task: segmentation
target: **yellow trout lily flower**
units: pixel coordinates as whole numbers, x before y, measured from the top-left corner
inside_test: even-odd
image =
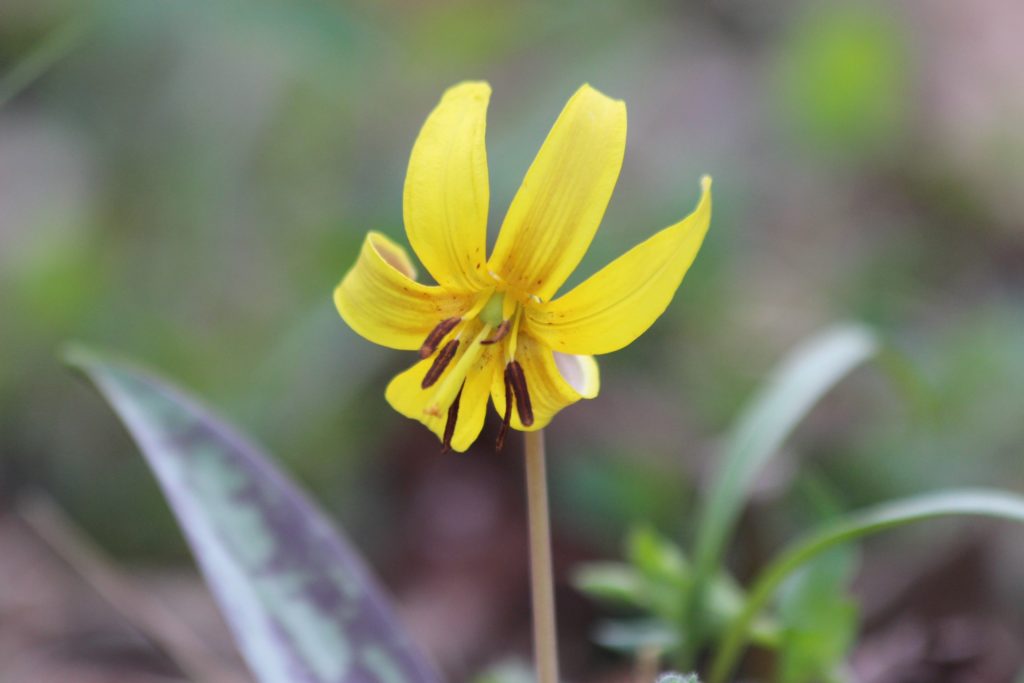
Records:
[[[582,259],[599,225],[620,171],[626,140],[626,105],[584,85],[571,97],[549,133],[510,206],[490,257],[486,253],[489,187],[485,140],[486,113],[491,91],[485,82],[464,82],[449,89],[427,119],[412,150],[404,188],[404,222],[409,243],[437,285],[416,282],[416,270],[405,250],[380,232],[368,233],[357,261],[333,293],[340,316],[362,337],[389,348],[419,351],[419,362],[390,381],[385,398],[399,413],[423,423],[442,439],[445,448],[466,451],[482,430],[489,397],[503,420],[499,446],[509,426],[525,431],[543,428],[558,411],[582,398],[595,398],[599,389],[599,369],[593,356],[620,350],[646,331],[667,307],[700,248],[711,220],[710,177],[701,179],[702,195],[693,214],[647,239],[562,296],[552,299]]]

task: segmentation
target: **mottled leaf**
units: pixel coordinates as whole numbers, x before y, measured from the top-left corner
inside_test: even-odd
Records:
[[[185,394],[149,374],[75,348],[68,353],[69,362],[87,374],[123,420],[155,474],[252,671],[261,683],[435,683],[440,679],[399,626],[375,579],[347,541],[259,448]]]

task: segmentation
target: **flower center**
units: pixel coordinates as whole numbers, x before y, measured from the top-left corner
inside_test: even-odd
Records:
[[[502,447],[511,419],[511,409],[514,401],[521,423],[525,426],[533,425],[533,411],[522,366],[515,358],[522,304],[503,292],[491,292],[484,301],[468,311],[465,318],[449,318],[441,320],[427,336],[419,351],[421,359],[434,358],[421,383],[423,390],[431,390],[432,394],[424,410],[426,414],[437,417],[447,411],[443,440],[444,449],[448,451],[455,429],[463,390],[470,373],[491,367],[488,362],[479,363],[491,347],[501,344],[496,350],[505,354],[504,382],[506,402],[502,425],[497,442],[498,450]],[[454,337],[445,342],[446,337],[454,333]]]
[[[481,310],[478,316],[481,321],[492,327],[498,327],[503,321],[504,293],[498,292],[494,292],[489,298]]]
[[[491,330],[489,326],[485,325],[469,344],[459,359],[439,384],[425,410],[429,415],[440,416],[442,409],[446,409],[452,404],[459,393],[470,370],[486,349],[482,342],[486,340]],[[451,357],[443,361],[443,366],[436,372],[439,377],[455,355],[460,341],[457,337],[446,345],[446,350],[449,346],[456,345],[450,353]],[[438,358],[428,372],[423,381],[423,388],[429,388],[436,380],[428,383],[431,373],[438,365],[438,361],[443,357],[440,353]]]

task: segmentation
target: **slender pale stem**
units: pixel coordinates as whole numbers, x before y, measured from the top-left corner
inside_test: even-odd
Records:
[[[661,656],[661,648],[658,646],[647,646],[641,648],[637,651],[635,660],[634,677],[635,683],[653,683],[658,677],[658,673]]]
[[[525,433],[526,481],[529,531],[535,662],[538,683],[558,683],[559,679],[553,576],[544,441],[543,429]]]

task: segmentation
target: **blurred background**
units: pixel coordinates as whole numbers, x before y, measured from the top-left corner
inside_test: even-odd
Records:
[[[415,634],[457,681],[530,647],[519,441],[495,455],[493,410],[480,443],[466,455],[440,455],[435,437],[389,409],[382,394],[387,379],[414,359],[362,341],[339,320],[329,297],[370,228],[404,241],[400,205],[405,164],[419,127],[446,87],[463,79],[487,79],[494,89],[488,124],[492,238],[527,166],[568,96],[584,81],[627,102],[630,120],[626,161],[605,221],[573,283],[692,209],[703,172],[715,176],[715,214],[707,242],[668,313],[637,344],[602,360],[603,394],[566,410],[548,431],[565,673],[576,681],[624,680],[631,664],[589,642],[598,610],[564,580],[577,561],[619,556],[625,531],[641,521],[683,541],[692,530],[691,511],[724,432],[774,364],[801,339],[840,319],[867,321],[897,350],[913,382],[876,365],[860,370],[822,403],[760,486],[732,558],[741,578],[814,519],[800,501],[799,479],[810,475],[832,484],[845,508],[951,484],[1024,486],[1024,69],[1024,5],[1017,0],[862,2],[775,1],[359,2],[240,0],[95,2],[0,0],[0,510],[43,494],[136,580],[170,597],[196,629],[231,651],[173,520],[138,452],[103,402],[59,362],[61,344],[75,339],[140,360],[198,394],[269,448],[346,529],[394,591]],[[888,671],[902,671],[907,631],[955,635],[963,657],[1006,668],[1024,634],[1024,545],[1011,529],[974,525],[971,532],[927,528],[870,543],[856,587],[866,628],[855,657],[889,657]],[[2,681],[174,680],[174,667],[137,636],[14,514],[0,515],[0,671]]]

